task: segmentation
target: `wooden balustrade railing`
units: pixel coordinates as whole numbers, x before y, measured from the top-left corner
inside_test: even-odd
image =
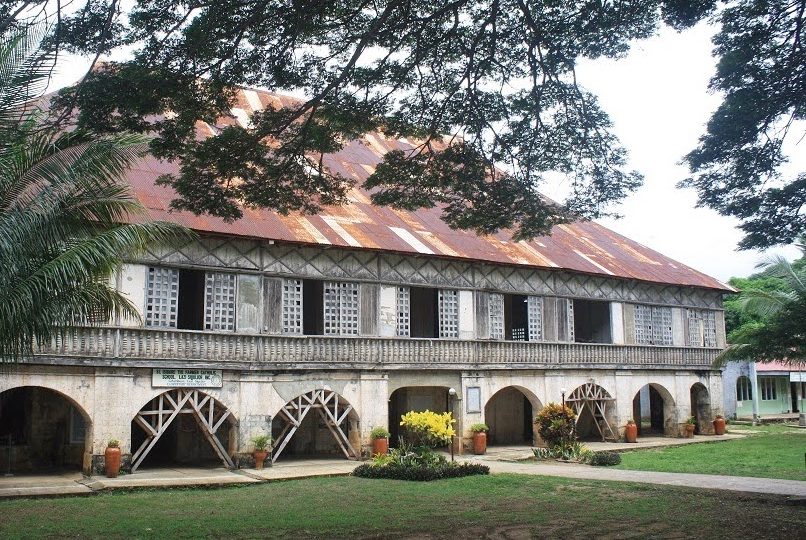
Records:
[[[149,361],[185,361],[196,364],[240,365],[290,367],[316,367],[395,368],[461,367],[480,368],[607,367],[618,366],[664,368],[709,368],[720,351],[716,349],[599,344],[399,338],[327,336],[297,336],[220,333],[169,329],[114,327],[90,327],[75,330],[39,351],[39,355],[55,358],[63,357],[102,358],[143,364]]]

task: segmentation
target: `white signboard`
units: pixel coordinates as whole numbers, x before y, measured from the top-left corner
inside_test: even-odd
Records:
[[[467,412],[470,413],[481,412],[481,387],[467,387],[466,391],[467,397],[466,404]]]
[[[794,372],[790,372],[790,381],[793,382],[806,382],[806,372],[796,372],[792,371]]]
[[[222,370],[194,369],[170,369],[154,368],[152,374],[152,387],[182,387],[205,388],[221,388],[223,383]]]

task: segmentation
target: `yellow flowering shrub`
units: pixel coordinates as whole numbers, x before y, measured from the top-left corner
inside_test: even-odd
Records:
[[[400,425],[405,428],[412,443],[416,446],[422,446],[435,447],[449,445],[455,433],[453,426],[455,420],[450,412],[438,413],[426,410],[422,412],[411,411],[403,415],[401,419]]]

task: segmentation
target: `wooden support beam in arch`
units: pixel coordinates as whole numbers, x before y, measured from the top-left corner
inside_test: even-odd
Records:
[[[597,430],[603,441],[609,440],[616,441],[618,438],[611,426],[607,417],[607,407],[615,401],[604,388],[592,382],[588,382],[574,390],[565,401],[573,409],[578,420],[586,408],[590,412]]]
[[[344,430],[343,425],[353,410],[352,406],[332,390],[317,389],[298,396],[287,403],[280,411],[280,416],[287,422],[276,439],[272,456],[272,462],[276,461],[288,444],[310,411],[315,411],[332,435],[344,454],[349,459],[356,459],[360,457],[359,453],[353,446]]]
[[[166,391],[152,399],[134,418],[134,422],[146,432],[146,438],[132,456],[132,472],[136,471],[179,414],[191,414],[203,435],[226,467],[235,468],[234,463],[216,434],[218,430],[225,421],[231,418],[231,411],[209,395],[199,390],[178,388]]]

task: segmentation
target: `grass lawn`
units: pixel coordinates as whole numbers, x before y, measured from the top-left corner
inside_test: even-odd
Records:
[[[806,466],[804,460],[806,449],[806,431],[780,425],[756,426],[741,426],[729,425],[730,432],[758,431],[743,439],[719,442],[694,444],[658,449],[639,450],[622,453],[622,464],[617,467],[623,469],[712,474],[806,480]]]
[[[311,479],[208,490],[200,489],[117,492],[91,496],[53,499],[0,501],[0,539],[63,537],[152,538],[224,537],[228,538],[283,537],[288,538],[379,537],[442,538],[500,537],[504,538],[541,537],[695,537],[712,538],[748,536],[760,538],[796,538],[806,530],[806,506],[789,504],[781,497],[660,486],[513,475],[479,476],[426,483],[362,479],[350,477]]]

